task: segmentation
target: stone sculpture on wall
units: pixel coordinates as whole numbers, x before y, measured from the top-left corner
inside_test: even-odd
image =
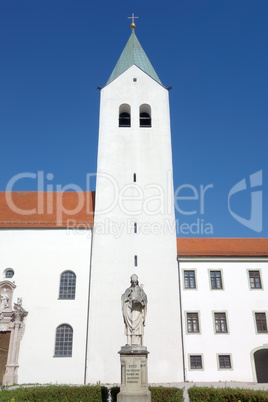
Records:
[[[0,332],[6,333],[10,333],[9,338],[10,339],[8,347],[7,361],[5,365],[5,371],[2,380],[2,385],[12,385],[18,381],[18,370],[19,366],[18,361],[20,344],[24,328],[24,320],[28,313],[22,306],[22,299],[18,297],[18,302],[14,303],[14,307],[12,308],[13,291],[16,287],[15,284],[6,280],[0,282]]]
[[[9,296],[7,292],[7,289],[6,288],[2,288],[4,289],[2,290],[0,298],[1,298],[1,309],[5,309],[9,307]]]

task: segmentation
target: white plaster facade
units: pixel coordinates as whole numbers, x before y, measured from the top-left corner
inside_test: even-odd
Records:
[[[255,312],[265,312],[268,321],[268,299],[267,295],[268,277],[268,258],[251,258],[205,257],[201,258],[179,258],[179,266],[181,290],[181,302],[183,329],[184,357],[185,365],[185,381],[203,382],[210,381],[228,381],[257,382],[254,353],[257,349],[268,349],[268,332],[257,333]],[[187,329],[187,312],[198,312],[199,320],[199,333],[189,333]],[[225,312],[227,321],[227,333],[216,333],[214,312]],[[221,271],[222,289],[211,289],[210,271]],[[185,288],[184,271],[195,270],[196,288]],[[249,271],[260,271],[261,288],[250,288]],[[231,356],[231,369],[219,369],[218,360],[218,354]],[[190,369],[190,355],[202,355],[202,369]]]
[[[16,302],[17,298],[22,298],[22,306],[29,313],[24,320],[25,326],[22,333],[19,355],[18,383],[84,383],[85,363],[89,284],[91,239],[91,230],[84,230],[79,233],[79,229],[74,230],[62,229],[14,229],[12,230],[0,230],[0,271],[2,276],[1,280],[5,280],[3,274],[6,268],[12,268],[15,274],[11,280],[16,285],[13,296],[13,301]],[[73,327],[73,348],[72,357],[54,357],[56,327],[65,322]],[[67,270],[73,271],[76,275],[76,296],[74,300],[59,300],[60,273]],[[10,348],[9,354],[13,353]]]
[[[21,343],[10,347],[9,355],[11,360],[17,359],[17,364],[13,372],[12,363],[8,366],[6,380],[21,383],[89,383],[92,375],[91,366],[97,362],[103,369],[103,382],[110,382],[105,366],[109,367],[114,358],[114,382],[120,382],[120,369],[117,343],[125,343],[120,305],[120,296],[122,291],[108,274],[103,273],[103,286],[108,285],[109,297],[97,297],[94,288],[101,289],[101,284],[95,286],[92,280],[90,289],[90,268],[91,230],[41,229],[0,230],[0,269],[2,273],[1,284],[8,289],[9,297],[13,293],[9,301],[9,307],[4,312],[8,317],[17,298],[22,298],[22,306],[27,313],[21,323],[17,320],[18,336]],[[176,361],[177,369],[187,382],[226,381],[257,382],[254,353],[259,350],[268,350],[267,333],[257,333],[255,312],[265,313],[268,321],[268,299],[267,295],[268,273],[268,260],[264,257],[241,258],[237,257],[179,257],[179,283],[175,283],[180,293],[181,304],[177,306],[176,316],[181,311],[182,326],[170,344],[170,348],[176,347],[183,350],[183,355]],[[153,365],[160,354],[156,347],[153,354],[151,345],[158,342],[158,336],[166,336],[170,323],[165,323],[165,317],[160,318],[151,314],[149,319],[161,323],[157,335],[146,331],[154,329],[152,324],[145,327],[145,343],[150,353],[148,362],[149,372],[149,383],[158,373],[158,368]],[[54,357],[56,327],[63,323],[70,324],[74,331],[72,357]],[[60,274],[66,270],[71,270],[76,273],[77,279],[76,296],[75,300],[58,300]],[[225,312],[227,320],[227,333],[216,333],[214,312]],[[187,329],[187,312],[197,312],[199,320],[199,333],[189,333]],[[102,303],[97,313],[99,319],[96,323],[87,320],[89,290],[91,289],[91,312],[97,307],[93,298]],[[221,271],[222,289],[211,289],[210,271]],[[260,271],[261,288],[251,289],[249,279],[249,271]],[[218,369],[218,354],[230,355],[232,368],[228,369]],[[195,271],[195,288],[185,288],[184,271]],[[202,369],[191,369],[189,360],[191,355],[202,355]],[[143,281],[149,300],[148,308],[156,314],[157,301],[150,302],[150,296],[153,292],[148,279],[148,285]],[[160,302],[165,298],[171,305],[170,284],[167,289],[162,288],[159,297]],[[7,268],[12,268],[16,274],[9,281],[3,276]],[[12,325],[8,328],[4,328],[7,319],[0,321],[0,331],[12,330]],[[104,318],[102,309],[108,306],[112,306]],[[98,352],[98,360],[91,356],[93,348]],[[104,356],[113,344],[113,355]],[[91,340],[94,330],[100,340]],[[106,340],[108,348],[98,348]],[[85,364],[87,347],[89,351],[86,370]],[[89,329],[89,344],[87,345],[87,329]],[[117,320],[118,324],[114,325],[108,321]],[[142,278],[144,272],[136,270]],[[106,324],[110,330],[105,329]]]

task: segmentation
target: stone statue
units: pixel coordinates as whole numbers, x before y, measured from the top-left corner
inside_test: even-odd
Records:
[[[139,284],[137,275],[133,274],[130,279],[131,279],[131,286],[124,293],[121,298],[122,306],[122,310],[125,326],[125,333],[127,336],[127,345],[136,345],[143,346],[143,335],[144,331],[145,321],[147,306],[147,297],[143,289]]]
[[[3,290],[3,293],[1,293],[1,308],[4,309],[8,308],[9,306],[9,297],[7,293],[7,289],[5,287]]]
[[[17,299],[17,305],[21,307],[22,305],[22,299],[23,298],[19,297]]]

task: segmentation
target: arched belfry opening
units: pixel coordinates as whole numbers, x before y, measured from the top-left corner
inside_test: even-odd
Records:
[[[151,127],[152,125],[151,113],[151,109],[150,105],[146,104],[144,104],[140,106],[140,127]]]
[[[121,104],[119,108],[119,127],[131,127],[131,112],[130,105],[126,104]]]
[[[258,383],[268,383],[268,347],[266,348],[260,349],[255,352],[253,356],[254,356],[255,367],[257,380]]]

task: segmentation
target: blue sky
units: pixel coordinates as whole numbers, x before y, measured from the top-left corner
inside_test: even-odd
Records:
[[[99,92],[96,88],[105,85],[131,33],[127,17],[134,13],[138,16],[136,34],[162,82],[167,87],[172,86],[170,97],[174,176],[174,185],[180,197],[189,196],[197,199],[177,200],[181,211],[177,211],[178,236],[246,237],[268,237],[267,216],[267,184],[268,160],[267,156],[268,104],[268,0],[194,0],[155,2],[135,1],[97,2],[66,0],[0,0],[0,132],[2,149],[0,163],[0,190],[4,191],[11,178],[18,173],[44,171],[45,184],[64,186],[73,183],[86,189],[86,174],[96,172],[99,110]],[[37,190],[36,180],[28,178],[17,181],[13,190]],[[243,180],[240,190],[233,194],[230,203],[232,214],[228,208],[228,195],[233,186]],[[210,186],[205,193],[203,209],[200,199],[201,187]],[[257,172],[257,176],[253,176],[255,195],[250,192],[250,176]],[[46,180],[47,173],[53,173],[53,179]]]

